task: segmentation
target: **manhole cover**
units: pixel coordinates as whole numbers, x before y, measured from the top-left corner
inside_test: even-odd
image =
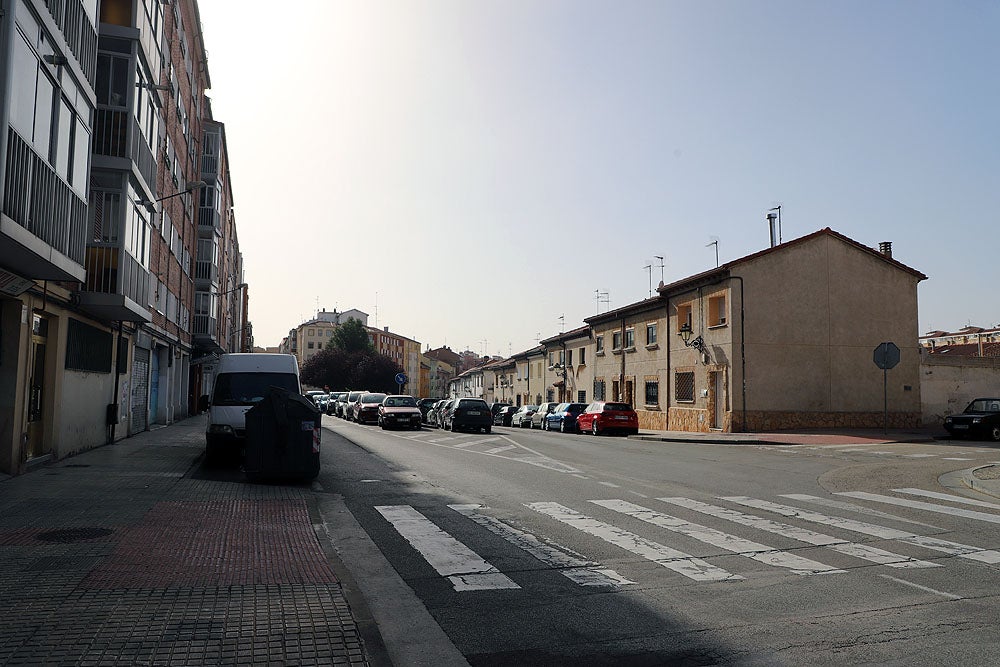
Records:
[[[108,536],[113,532],[111,529],[98,527],[83,527],[81,528],[74,528],[48,531],[36,535],[36,539],[41,541],[57,543],[71,543]]]

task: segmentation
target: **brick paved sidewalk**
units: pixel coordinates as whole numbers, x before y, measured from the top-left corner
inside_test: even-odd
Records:
[[[195,465],[203,450],[204,419],[193,418],[64,460],[0,484],[0,664],[149,665],[279,664],[296,665],[367,665],[359,630],[339,584],[313,531],[309,513],[307,486],[250,485],[237,474],[204,475]]]

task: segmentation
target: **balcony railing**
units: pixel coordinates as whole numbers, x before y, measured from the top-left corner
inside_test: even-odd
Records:
[[[149,273],[128,253],[117,247],[88,247],[85,267],[87,274],[85,291],[112,294],[119,294],[127,297],[143,308],[148,307],[149,295]]]
[[[8,128],[8,149],[6,158],[3,209],[3,213],[54,249],[81,265],[84,261],[87,231],[87,203],[76,196],[72,190],[32,149],[12,128]]]
[[[96,114],[93,143],[94,154],[105,156],[130,159],[136,166],[148,185],[153,188],[155,184],[156,165],[153,153],[145,141],[137,121],[127,110],[99,108]]]
[[[221,227],[220,223],[221,217],[218,211],[217,211],[212,207],[199,207],[199,216],[198,221],[199,227],[218,231]]]
[[[218,177],[218,166],[219,160],[217,155],[211,154],[206,154],[202,156],[202,175],[205,176]]]
[[[195,279],[202,281],[209,281],[213,283],[218,283],[219,267],[211,262],[201,261],[197,261],[195,269]]]
[[[197,336],[208,336],[217,337],[218,319],[209,315],[201,315],[195,314],[193,320],[193,328],[192,333]]]

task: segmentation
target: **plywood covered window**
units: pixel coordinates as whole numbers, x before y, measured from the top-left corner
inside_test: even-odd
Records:
[[[677,331],[680,331],[685,324],[690,328],[692,328],[692,303],[677,305]]]
[[[713,295],[708,298],[708,327],[727,325],[727,312],[726,297],[724,293],[723,294]]]

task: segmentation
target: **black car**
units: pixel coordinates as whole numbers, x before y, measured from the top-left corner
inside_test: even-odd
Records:
[[[417,405],[421,413],[421,420],[424,424],[428,422],[428,413],[437,402],[443,399],[437,398],[422,398],[418,400]]]
[[[443,418],[443,427],[454,432],[461,430],[475,430],[482,429],[486,433],[490,433],[492,426],[492,416],[489,406],[484,400],[476,398],[461,398],[455,400],[447,410]]]
[[[944,421],[944,428],[955,438],[973,437],[987,438],[1000,443],[1000,398],[977,398],[972,401],[962,413],[946,417]]]
[[[507,405],[502,407],[496,414],[493,421],[494,425],[511,426],[512,417],[518,409],[516,406]]]

